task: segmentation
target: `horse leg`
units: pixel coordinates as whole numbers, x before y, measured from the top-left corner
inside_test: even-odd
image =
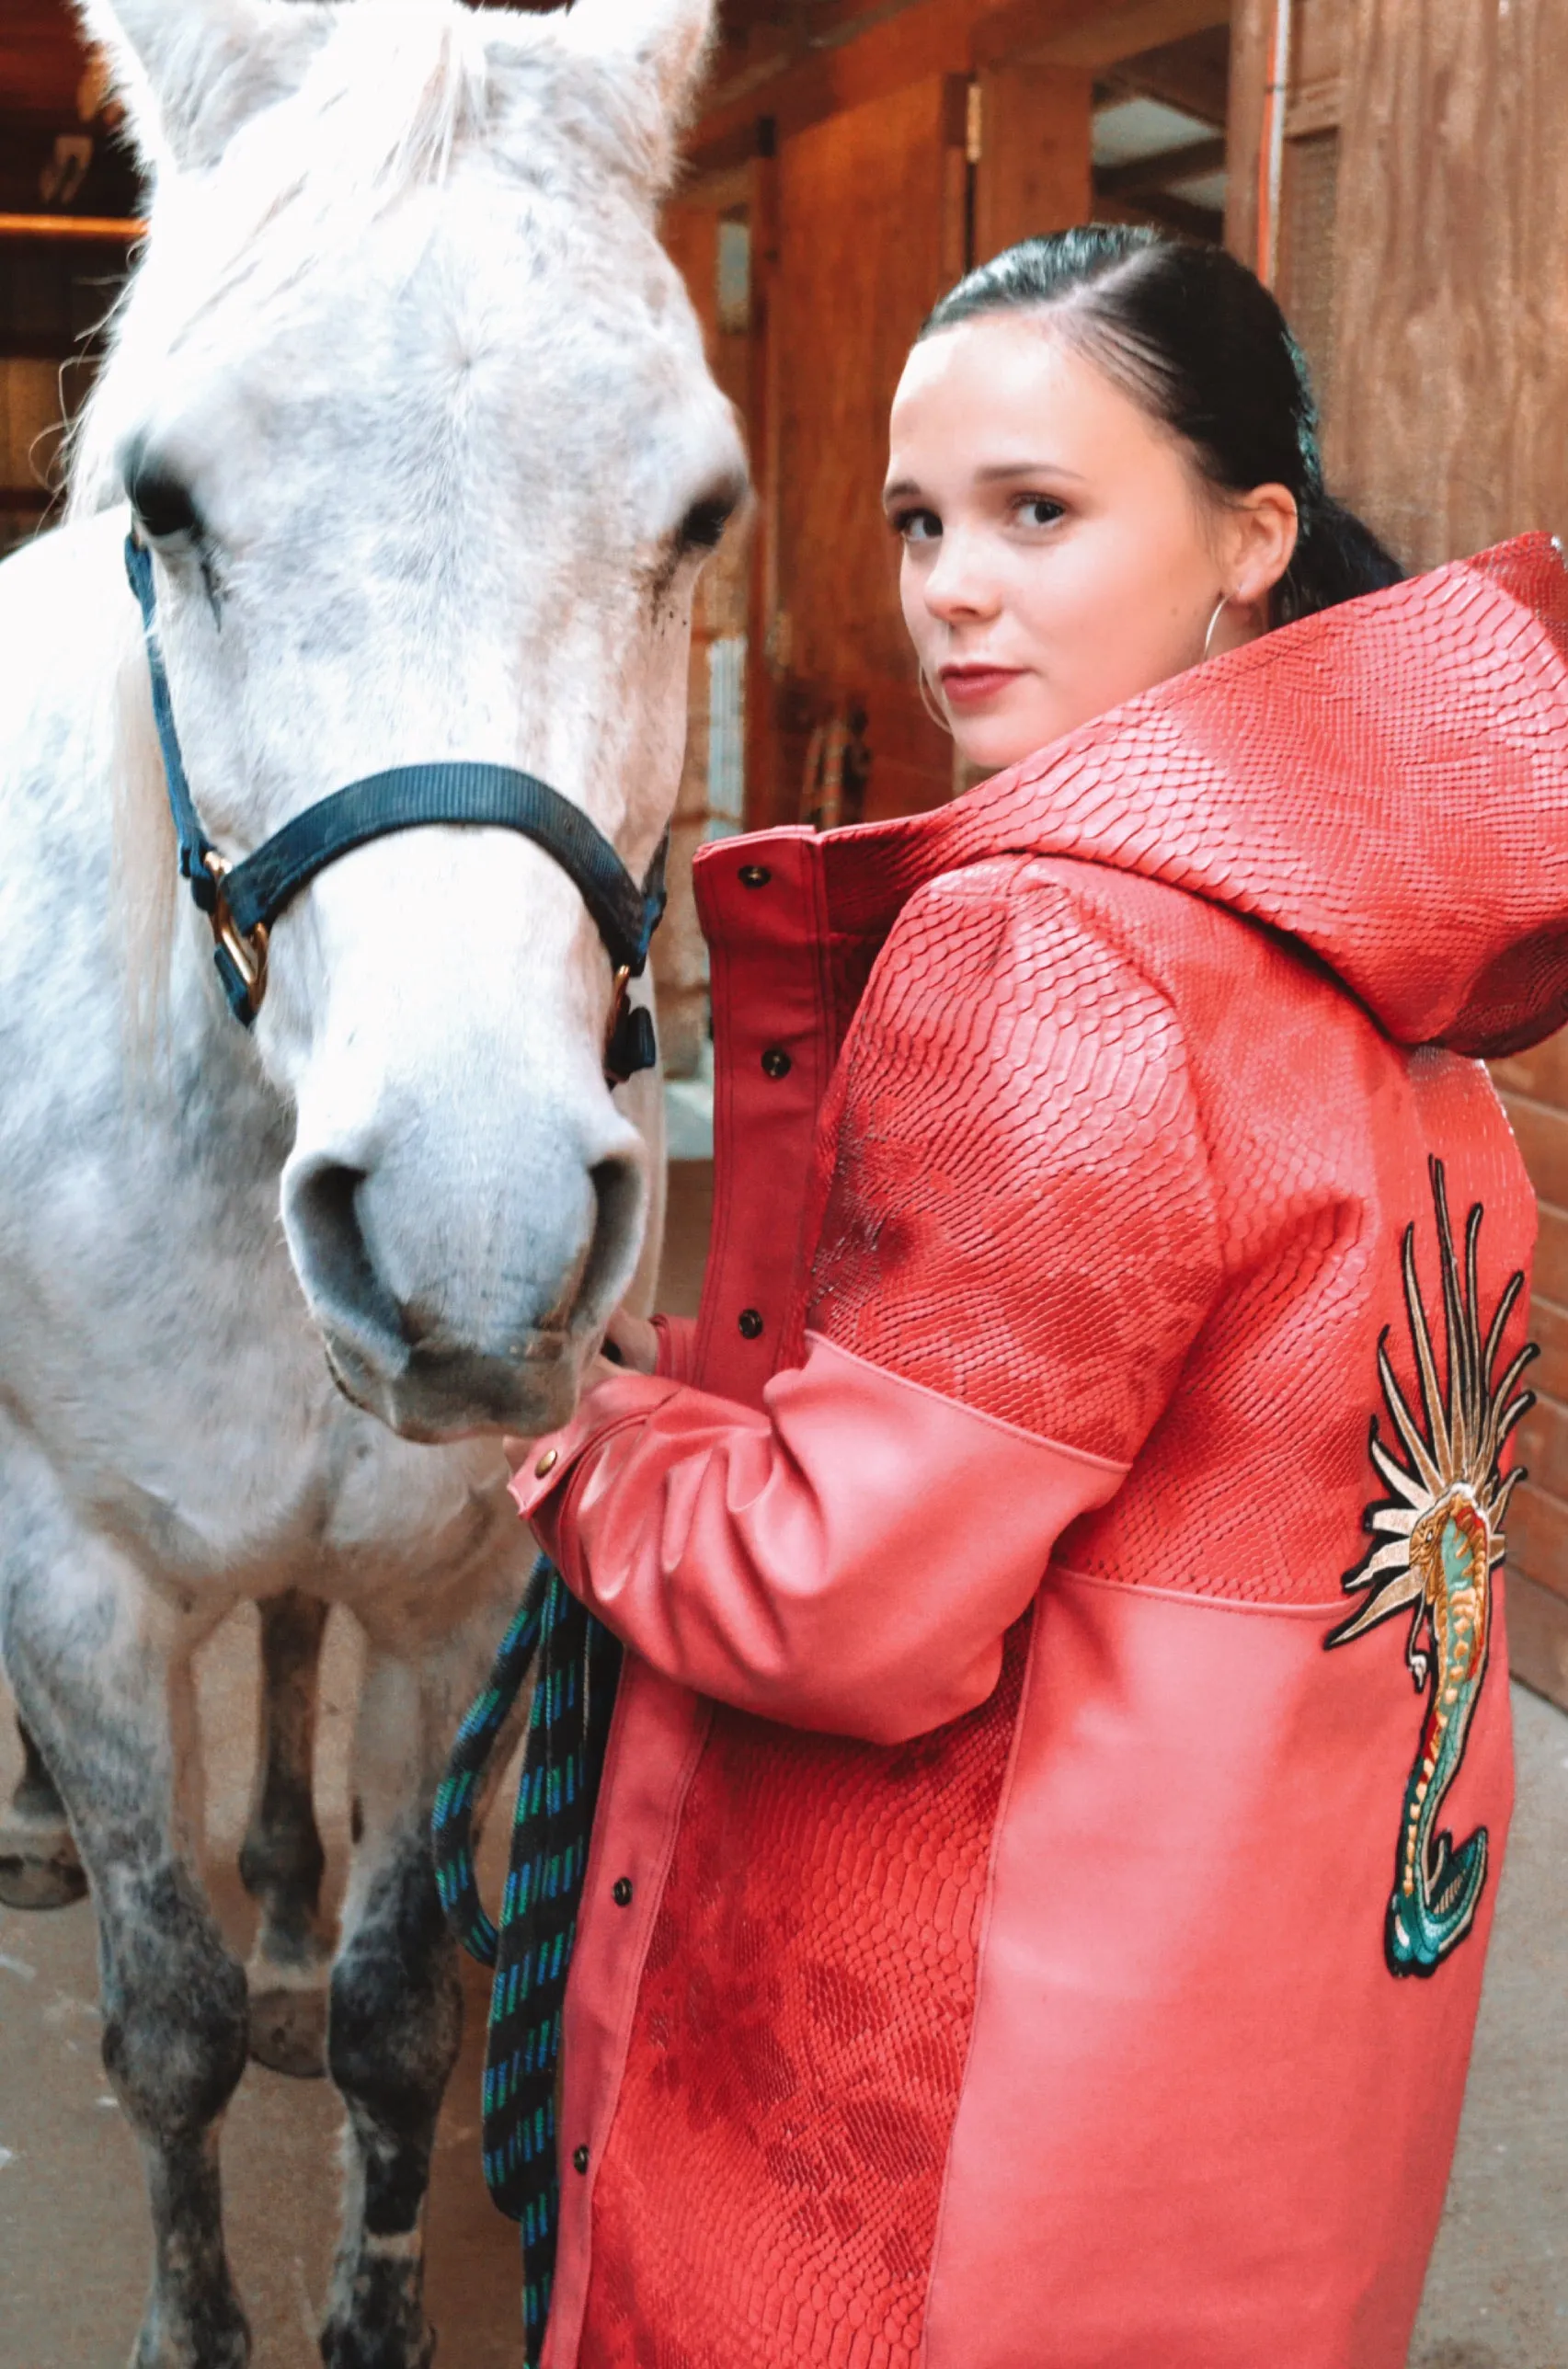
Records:
[[[507,1608],[498,1591],[489,1619],[481,1606],[452,1636],[432,1640],[370,1638],[356,1745],[356,1785],[361,1817],[331,1987],[328,2063],[346,2102],[349,2125],[344,2228],[320,2348],[328,2369],[429,2369],[436,2346],[423,2312],[423,2216],[438,2112],[462,2036],[462,2000],[454,1955],[440,1908],[429,1834],[432,1800],[458,1721],[486,1676]],[[516,1573],[503,1574],[515,1593]]]
[[[0,1904],[29,1910],[63,1907],[81,1899],[86,1891],[86,1881],[60,1796],[30,1732],[19,1719],[17,1722],[24,1757],[23,1771],[7,1807],[0,1813]]]
[[[104,2067],[143,2152],[155,2244],[152,2284],[131,2369],[246,2369],[251,2343],[224,2255],[218,2158],[218,2123],[246,2064],[246,2012],[244,1971],[226,1946],[194,1873],[199,1764],[189,1657],[196,1639],[115,1548],[78,1528],[66,1508],[40,1489],[6,1496],[12,1528],[0,1576],[0,1645],[22,1717],[38,1742],[67,1809],[96,1900],[98,1931]]]
[[[256,1789],[239,1863],[242,1881],[262,1913],[249,1964],[249,2043],[252,2057],[277,2072],[300,2077],[320,2077],[326,2071],[327,1969],[332,1951],[319,1906],[325,1855],[315,1814],[313,1783],[320,1655],[327,1612],[326,1604],[292,1591],[261,1603],[262,1735]]]

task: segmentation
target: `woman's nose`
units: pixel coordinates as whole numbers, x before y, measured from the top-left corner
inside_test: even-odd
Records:
[[[925,578],[924,598],[931,613],[943,622],[953,622],[962,617],[984,617],[994,613],[999,604],[995,587],[976,537],[952,531],[944,534],[940,547]]]

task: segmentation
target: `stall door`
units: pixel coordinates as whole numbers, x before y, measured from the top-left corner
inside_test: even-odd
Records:
[[[942,801],[952,790],[951,743],[923,715],[897,597],[897,549],[880,510],[889,406],[909,347],[931,304],[964,267],[966,86],[962,78],[933,77],[784,137],[775,161],[775,214],[765,312],[768,385],[761,493],[766,509],[760,593],[763,612],[754,693],[750,807],[754,820],[845,819],[916,810]]]

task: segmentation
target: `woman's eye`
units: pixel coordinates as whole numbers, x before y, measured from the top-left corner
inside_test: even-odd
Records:
[[[906,544],[926,543],[941,539],[942,524],[938,515],[930,509],[911,509],[896,514],[893,521],[894,530]]]
[[[1017,503],[1015,513],[1022,523],[1029,527],[1044,528],[1054,524],[1066,514],[1063,504],[1050,498],[1040,496],[1024,496]]]

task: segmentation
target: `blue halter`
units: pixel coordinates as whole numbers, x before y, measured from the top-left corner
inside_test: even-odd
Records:
[[[398,767],[354,782],[301,812],[240,863],[229,864],[203,832],[184,770],[156,627],[155,586],[150,552],[132,528],[125,545],[126,569],[143,615],[155,715],[177,841],[180,872],[213,932],[215,965],[230,1007],[243,1025],[252,1025],[266,991],[269,931],[280,913],[317,874],[342,855],[377,838],[415,828],[456,824],[512,829],[539,845],[565,871],[580,893],[616,969],[615,998],[605,1054],[606,1074],[616,1083],[654,1064],[658,1053],[650,1014],[629,1001],[626,984],[645,969],[651,937],[664,911],[667,835],[639,888],[610,843],[583,813],[543,781],[516,769],[481,762],[444,761]]]

